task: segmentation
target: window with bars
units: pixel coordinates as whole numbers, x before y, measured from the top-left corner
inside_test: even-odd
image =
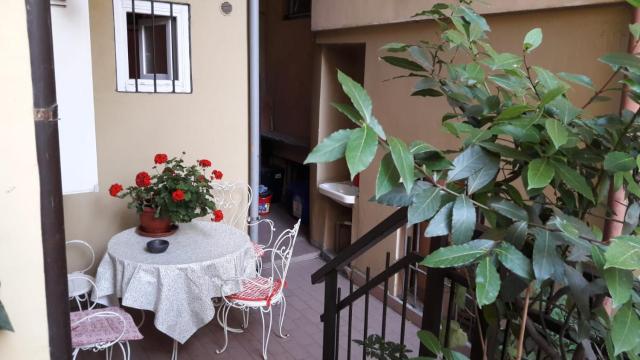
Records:
[[[114,0],[114,13],[117,77],[117,90],[127,92],[180,93],[191,93],[190,28],[190,8],[188,4],[184,4],[147,0]]]

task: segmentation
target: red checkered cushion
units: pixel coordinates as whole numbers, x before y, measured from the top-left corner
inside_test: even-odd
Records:
[[[253,243],[253,246],[256,256],[261,257],[265,254],[264,245],[256,244],[258,243]]]
[[[108,307],[92,310],[71,312],[70,315],[72,343],[72,347],[77,348],[84,347],[111,342],[116,340],[122,332],[122,321],[116,316],[109,316],[102,317],[98,316],[90,318],[75,325],[73,324],[92,314],[103,312],[113,312],[122,316],[125,321],[125,331],[120,341],[141,340],[143,337],[136,326],[131,316],[122,309],[118,307]]]
[[[282,281],[279,279],[274,281],[272,285],[270,283],[270,279],[260,276],[254,278],[243,280],[242,287],[243,289],[239,292],[226,297],[228,300],[235,301],[244,301],[257,302],[266,301],[267,306],[270,306],[271,301],[281,290],[283,286]]]

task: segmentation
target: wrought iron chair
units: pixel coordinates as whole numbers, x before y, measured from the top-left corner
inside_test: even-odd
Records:
[[[88,295],[91,291],[91,283],[95,282],[95,278],[92,276],[85,273],[92,268],[95,262],[95,253],[92,247],[86,242],[82,240],[72,240],[66,242],[67,248],[77,246],[84,248],[89,252],[91,260],[88,266],[87,266],[81,270],[75,271],[68,273],[68,295],[70,300],[74,300],[81,310],[81,301],[89,301]]]
[[[122,309],[118,307],[110,307],[95,309],[96,304],[88,302],[86,310],[81,310],[70,313],[71,331],[71,336],[73,351],[72,355],[74,360],[76,359],[80,351],[105,351],[106,359],[111,360],[113,353],[113,347],[118,345],[122,351],[124,360],[129,360],[131,356],[129,341],[135,340],[139,340],[143,338],[135,324],[131,316]],[[69,277],[76,281],[84,281],[88,282],[90,288],[96,289],[95,282],[84,277],[75,277],[71,275]]]
[[[253,197],[253,191],[248,184],[240,182],[228,183],[230,182],[213,182],[213,195],[217,208],[223,211],[224,215],[222,222],[245,232],[248,227],[259,226],[264,223],[268,226],[269,234],[269,241],[265,244],[254,243],[254,248],[258,261],[258,274],[261,270],[262,262],[261,258],[264,254],[264,248],[270,246],[273,239],[275,228],[273,221],[266,219],[262,219],[255,221],[251,221],[248,215],[248,211]]]
[[[227,323],[228,315],[230,308],[236,308],[242,310],[245,323],[248,319],[248,310],[253,309],[260,310],[263,331],[262,342],[262,357],[267,360],[267,348],[272,326],[272,309],[274,305],[280,304],[280,310],[277,335],[285,339],[289,334],[283,334],[282,329],[286,307],[286,302],[284,291],[286,284],[286,276],[291,259],[300,224],[300,220],[292,229],[285,230],[275,241],[272,247],[264,249],[265,254],[270,255],[271,261],[270,265],[271,271],[269,276],[264,276],[260,274],[253,278],[240,279],[242,284],[242,291],[228,296],[223,296],[224,303],[221,309],[222,315],[222,324],[225,336],[224,346],[216,352],[221,353],[225,351],[228,344],[228,328]],[[268,314],[268,323],[265,323],[265,314]]]

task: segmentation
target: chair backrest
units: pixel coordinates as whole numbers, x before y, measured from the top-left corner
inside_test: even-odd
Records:
[[[83,281],[88,282],[91,286],[92,290],[90,291],[95,291],[97,294],[97,287],[94,281],[87,277],[77,274],[72,273],[68,275],[68,282],[78,281],[82,282]],[[96,305],[96,303],[92,301],[89,293],[86,300],[87,302],[87,310],[92,310]],[[73,297],[77,304],[80,311],[83,311],[80,299],[76,296],[77,297]]]
[[[230,182],[218,182],[216,181],[212,183],[214,200],[217,208],[223,212],[224,216],[222,222],[226,224],[234,227],[242,231],[246,231],[248,216],[248,210],[252,200],[253,193],[251,188],[248,184],[240,182],[228,183]]]
[[[79,271],[79,272],[83,273],[88,270],[92,268],[95,262],[95,253],[92,247],[86,242],[82,240],[71,240],[66,242],[66,246],[69,247],[82,247],[86,249],[87,249],[90,254],[91,258],[90,264],[85,268]]]
[[[272,281],[280,280],[284,283],[292,257],[295,244],[299,230],[301,220],[298,221],[293,228],[284,230],[281,234],[275,241],[272,247],[265,249],[265,252],[270,253],[271,261],[271,270],[272,272],[271,277]]]

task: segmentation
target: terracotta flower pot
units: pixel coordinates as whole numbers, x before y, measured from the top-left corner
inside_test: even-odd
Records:
[[[140,225],[141,229],[144,233],[153,234],[159,234],[168,233],[172,229],[171,219],[162,217],[158,218],[155,217],[155,209],[151,208],[144,208],[142,213],[140,213]]]

